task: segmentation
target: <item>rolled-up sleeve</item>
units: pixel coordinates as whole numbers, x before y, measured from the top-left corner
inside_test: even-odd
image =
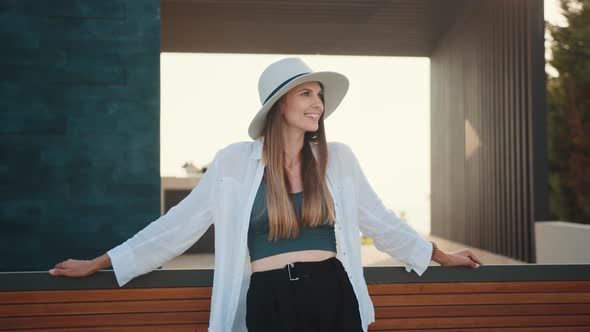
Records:
[[[125,242],[107,252],[111,260],[113,269],[119,286],[123,286],[132,279],[138,276],[149,272],[157,268],[174,257],[183,253],[202,236],[213,222],[212,206],[211,202],[212,192],[217,176],[219,153],[217,153],[214,159],[195,187],[188,196],[164,215],[152,222]]]
[[[352,168],[358,202],[358,214],[359,226],[362,233],[372,238],[377,249],[388,254],[403,263],[408,273],[413,269],[420,277],[429,266],[433,247],[431,243],[423,238],[415,230],[402,220],[390,209],[385,207],[381,200],[373,189],[361,168],[357,158],[349,147],[343,144],[347,161]]]

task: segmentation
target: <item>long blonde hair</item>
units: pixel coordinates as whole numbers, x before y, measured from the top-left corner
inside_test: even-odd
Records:
[[[326,174],[328,155],[328,150],[324,127],[324,112],[322,112],[319,122],[319,129],[315,132],[306,132],[301,153],[301,171],[303,179],[303,204],[301,225],[299,222],[288,192],[288,178],[285,170],[284,149],[282,130],[284,123],[284,119],[279,109],[285,101],[285,94],[273,105],[268,114],[264,130],[264,138],[262,159],[266,166],[266,173],[265,182],[267,190],[267,205],[269,221],[269,241],[276,241],[280,239],[293,239],[299,237],[299,226],[314,227],[322,225],[333,225],[335,221],[335,214],[332,198],[328,189]],[[310,143],[318,146],[317,161],[314,157]]]

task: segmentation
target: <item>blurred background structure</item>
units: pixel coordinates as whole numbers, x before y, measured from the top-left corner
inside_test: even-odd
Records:
[[[0,271],[45,270],[64,258],[93,258],[122,242],[167,210],[187,186],[160,177],[160,53],[312,54],[423,57],[430,60],[430,235],[448,241],[448,248],[458,243],[515,261],[533,263],[539,261],[539,226],[561,226],[539,222],[552,220],[588,222],[588,64],[588,38],[579,31],[588,30],[588,1],[564,1],[569,27],[550,27],[555,43],[552,63],[559,76],[551,77],[546,91],[543,2],[539,0],[466,1],[397,0],[384,2],[278,1],[250,1],[148,0],[139,2],[111,1],[5,1],[0,4],[0,34],[4,40],[0,74],[2,153],[0,215],[0,249],[3,253]],[[204,110],[201,121],[208,121]],[[208,160],[196,163],[201,168]]]

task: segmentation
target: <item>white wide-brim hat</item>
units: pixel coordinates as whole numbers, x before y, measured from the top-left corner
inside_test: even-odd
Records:
[[[294,87],[303,83],[316,81],[323,85],[324,101],[324,119],[328,117],[339,105],[348,91],[349,85],[348,79],[340,73],[327,71],[321,72],[315,72],[299,58],[286,58],[273,63],[266,68],[260,76],[258,85],[259,95],[262,106],[252,120],[249,126],[248,133],[252,139],[256,139],[262,135],[262,131],[264,127],[267,113],[278,99]]]

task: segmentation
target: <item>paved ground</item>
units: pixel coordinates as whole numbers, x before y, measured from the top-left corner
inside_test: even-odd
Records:
[[[214,269],[214,254],[188,254],[179,256],[164,265],[162,269]],[[362,256],[363,266],[400,266],[403,265],[388,255],[378,250],[372,245],[362,245]],[[492,265],[526,264],[523,262],[506,257],[494,254],[490,252],[474,248],[470,248],[475,254],[484,264]],[[444,239],[431,236],[422,235],[424,238],[434,241],[446,252],[452,252],[460,249],[467,248],[467,246]],[[439,264],[431,262],[432,267]]]

